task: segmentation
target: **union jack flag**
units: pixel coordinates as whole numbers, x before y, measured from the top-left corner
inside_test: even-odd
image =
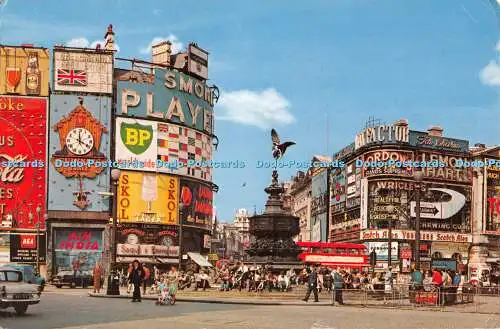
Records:
[[[86,86],[87,84],[87,73],[85,70],[63,69],[58,69],[57,72],[57,83],[60,85]]]

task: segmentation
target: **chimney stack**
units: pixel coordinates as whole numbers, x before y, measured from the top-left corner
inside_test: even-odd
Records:
[[[394,125],[399,126],[403,126],[407,127],[408,125],[408,120],[405,119],[401,119],[396,121],[395,120]]]
[[[442,137],[443,135],[443,131],[445,130],[439,126],[431,126],[428,130],[428,134],[429,136]]]
[[[152,47],[152,63],[162,65],[170,66],[170,65],[171,51],[172,53],[171,47],[172,43],[169,41],[163,41],[153,46]]]
[[[486,147],[486,145],[481,143],[478,143],[474,144],[474,147],[481,149],[485,149]]]

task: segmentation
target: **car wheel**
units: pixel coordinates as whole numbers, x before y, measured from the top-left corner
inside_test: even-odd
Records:
[[[70,285],[70,288],[75,288],[76,287],[76,283],[74,282],[73,281]]]
[[[26,304],[17,304],[19,305],[15,305],[14,307],[17,315],[21,316],[25,314],[28,308],[28,305]]]
[[[58,285],[60,284],[56,285],[55,286],[55,287],[60,289],[61,287],[62,289],[62,285]]]

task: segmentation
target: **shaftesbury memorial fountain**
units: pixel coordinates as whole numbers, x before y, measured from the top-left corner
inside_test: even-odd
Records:
[[[284,192],[284,187],[278,183],[278,174],[277,167],[273,170],[271,184],[263,190],[269,195],[263,213],[249,218],[250,222],[249,231],[252,237],[250,246],[246,251],[249,256],[248,262],[250,263],[271,265],[274,268],[284,268],[299,264],[297,257],[301,250],[295,243],[292,238],[299,233],[299,218],[291,215],[284,210],[282,196]],[[278,135],[273,128],[271,134],[273,145],[273,157],[277,164],[279,159],[281,159],[288,147],[296,143],[290,142],[281,143]]]

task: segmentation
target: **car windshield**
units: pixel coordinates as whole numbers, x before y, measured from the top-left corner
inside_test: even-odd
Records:
[[[22,276],[21,272],[15,271],[0,271],[0,282],[21,282],[22,280]]]

